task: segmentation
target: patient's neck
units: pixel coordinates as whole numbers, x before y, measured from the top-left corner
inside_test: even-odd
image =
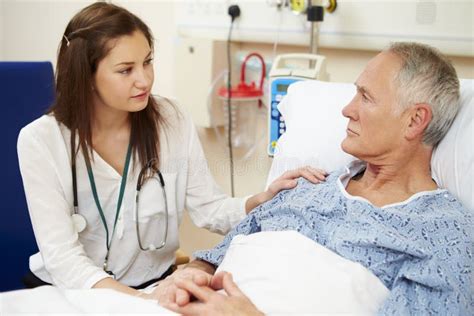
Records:
[[[435,190],[438,187],[431,177],[430,161],[432,152],[431,148],[423,147],[422,150],[418,150],[414,152],[402,154],[391,159],[384,159],[384,161],[367,162],[367,167],[363,174],[352,178],[349,183],[346,189],[349,194],[366,198],[373,204],[379,207],[385,205],[405,201],[413,195],[419,192]]]

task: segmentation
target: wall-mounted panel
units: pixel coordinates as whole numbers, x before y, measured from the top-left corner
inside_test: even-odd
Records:
[[[339,0],[336,12],[325,15],[325,19],[320,25],[320,47],[379,50],[392,41],[418,41],[437,47],[448,55],[474,56],[474,0],[405,0],[391,1],[385,0],[371,1]],[[176,12],[179,34],[190,36],[205,36],[217,39],[226,39],[230,19],[227,13],[228,4],[232,2],[239,5],[242,12],[241,17],[236,22],[233,38],[238,41],[274,42],[278,36],[279,43],[302,45],[309,45],[310,24],[306,20],[306,15],[294,15],[287,7],[279,11],[268,4],[273,1],[263,0],[220,1],[216,0],[188,0],[179,2]]]

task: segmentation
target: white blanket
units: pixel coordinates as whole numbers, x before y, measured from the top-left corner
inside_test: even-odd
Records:
[[[348,260],[294,231],[285,231],[281,232],[262,232],[247,236],[239,235],[234,238],[224,259],[218,270],[228,271],[232,273],[235,281],[239,286],[251,299],[259,309],[267,314],[297,315],[346,313],[351,314],[374,314],[388,295],[389,291],[378,278],[361,265]]]
[[[231,272],[237,284],[248,295],[258,308],[267,314],[279,315],[330,314],[340,313],[357,314],[374,314],[389,293],[386,287],[369,271],[359,264],[349,261],[298,233],[293,231],[284,232],[265,232],[244,236],[236,236],[232,242],[222,264],[218,269]],[[173,315],[173,313],[161,307],[157,303],[106,289],[80,290],[65,290],[50,286],[45,286],[34,289],[0,293],[0,315],[22,313],[48,314],[57,313],[144,314],[163,315]]]
[[[71,290],[60,289],[52,286],[42,286],[34,289],[22,290],[0,293],[0,315],[29,314],[40,314],[44,315],[49,314],[118,314],[125,315],[129,314],[170,315],[176,315],[176,314],[163,308],[153,301],[140,298],[125,294],[109,289]]]

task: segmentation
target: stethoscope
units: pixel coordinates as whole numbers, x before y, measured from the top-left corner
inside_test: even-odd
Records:
[[[169,214],[164,179],[159,169],[155,166],[157,159],[153,158],[141,169],[137,182],[135,198],[135,214],[136,230],[139,247],[143,251],[150,251],[162,249],[166,244],[168,233],[168,220]],[[150,244],[144,248],[140,235],[139,220],[139,197],[140,191],[144,184],[149,179],[154,179],[159,181],[165,205],[165,227],[162,240],[158,245]],[[85,159],[89,180],[95,203],[106,232],[106,246],[107,250],[103,265],[103,268],[105,272],[115,277],[114,273],[108,269],[108,262],[111,246],[116,229],[116,227],[120,212],[124,194],[131,157],[132,149],[131,143],[129,143],[121,182],[114,224],[110,240],[109,239],[109,231],[103,211],[99,200],[93,172],[89,160]],[[87,226],[87,221],[79,212],[78,206],[77,189],[77,181],[75,145],[75,132],[71,136],[71,163],[73,191],[73,207],[74,213],[71,217],[75,228],[78,233],[82,232]]]
[[[140,171],[138,179],[136,188],[135,203],[135,218],[137,237],[140,249],[144,251],[148,251],[157,250],[163,248],[166,244],[168,232],[168,220],[169,216],[168,211],[168,206],[164,179],[159,169],[155,165],[156,161],[157,163],[157,158],[152,158]],[[140,237],[139,218],[139,195],[140,191],[144,184],[148,179],[153,179],[159,182],[162,189],[161,191],[165,205],[165,227],[163,235],[162,242],[157,246],[153,244],[149,244],[146,248],[144,247]]]

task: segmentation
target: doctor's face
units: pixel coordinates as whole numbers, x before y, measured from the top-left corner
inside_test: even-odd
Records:
[[[139,111],[145,108],[148,102],[152,85],[154,80],[154,74],[152,62],[152,52],[147,40],[141,32],[136,31],[130,35],[122,36],[115,40],[111,40],[108,44],[113,46],[107,55],[99,62],[94,77],[94,90],[93,99],[95,108],[101,107],[101,110],[115,110],[131,112]]]
[[[402,64],[401,59],[392,53],[382,52],[370,61],[363,72],[356,81],[357,93],[349,104],[342,110],[342,114],[349,119],[346,132],[347,134],[341,145],[344,151],[365,161],[373,163],[385,161],[399,146],[403,136],[403,116],[396,111],[397,103],[397,85],[394,80]]]

